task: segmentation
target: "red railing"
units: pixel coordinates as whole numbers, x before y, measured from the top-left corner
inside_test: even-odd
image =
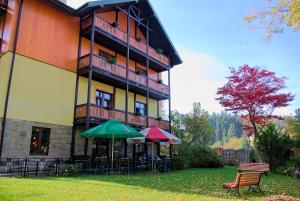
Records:
[[[155,80],[149,79],[149,87],[155,90],[157,90],[163,92],[165,94],[170,94],[169,87],[166,85],[159,83]]]
[[[123,111],[111,110],[105,109],[93,104],[92,103],[89,109],[91,119],[102,119],[106,120],[113,119],[117,119],[122,122],[124,122],[127,120],[125,119],[126,113]],[[129,112],[128,117],[128,123],[134,125],[146,127],[146,122],[147,118],[144,116],[137,116]],[[157,120],[153,118],[149,118],[149,126],[154,125],[163,129],[168,130],[169,130],[169,122],[167,121]],[[85,104],[86,105],[81,105],[76,107],[75,116],[76,119],[81,119],[86,117],[87,115],[87,105]]]
[[[136,74],[135,72],[131,71],[129,73],[129,79],[133,81],[138,83],[139,84],[146,86],[147,84],[147,78],[145,76]]]
[[[137,125],[140,126],[144,126],[145,128],[146,124],[146,117],[142,116],[137,116],[133,114],[130,114],[129,112],[128,117],[128,123],[131,124]]]
[[[126,68],[120,65],[116,64],[112,64],[108,62],[105,58],[97,56],[94,55],[92,59],[94,68],[95,67],[101,69],[126,79]],[[148,78],[149,80],[149,86],[150,88],[168,95],[170,94],[168,86],[157,82],[157,81],[150,78]],[[129,80],[133,81],[144,86],[147,86],[147,77],[143,75],[139,75],[137,74],[133,71],[129,70]],[[90,55],[86,55],[86,56],[81,57],[79,63],[79,69],[86,67],[88,67],[90,62]]]
[[[154,118],[149,118],[148,122],[149,124],[149,126],[155,126],[161,128],[165,130],[170,130],[170,126],[168,121],[153,119]]]
[[[95,17],[95,26],[109,33],[115,37],[127,43],[127,33],[113,26],[108,22],[107,22],[99,17]],[[166,65],[170,64],[168,57],[164,55],[159,53],[154,49],[152,47],[148,46],[148,52],[149,56],[162,63]],[[130,36],[129,39],[129,43],[130,45],[147,54],[147,45],[142,42],[143,41],[138,41],[134,38]],[[86,18],[82,23],[82,29],[86,29],[92,25],[92,18]]]

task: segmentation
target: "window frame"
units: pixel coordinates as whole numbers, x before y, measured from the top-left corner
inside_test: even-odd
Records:
[[[36,156],[47,156],[49,155],[50,143],[51,128],[35,126],[32,126],[32,130],[31,134],[30,145],[29,155]],[[45,132],[41,131],[37,134],[39,135],[37,144],[38,147],[36,151],[37,152],[33,152],[32,150],[33,138],[33,134],[35,133],[33,133],[35,129],[40,129],[48,131],[48,137],[47,152],[45,153],[41,153],[42,142],[38,142],[41,141],[42,141],[44,133]]]
[[[114,94],[103,90],[97,89],[95,91],[95,105],[102,108],[110,110],[114,110],[115,109],[115,105],[114,98],[115,100]],[[111,107],[107,107],[103,106],[103,97],[100,98],[101,102],[100,106],[99,104],[98,106],[98,98],[97,93],[99,92],[101,94],[107,94],[111,96],[111,100],[110,101],[111,103]]]
[[[148,113],[147,109],[147,105],[148,104],[144,103],[138,101],[135,101],[135,108],[134,106],[135,110],[134,112],[136,116],[147,116],[148,114],[146,113]],[[144,114],[138,113],[137,110],[138,106],[137,108],[137,104],[144,105]]]

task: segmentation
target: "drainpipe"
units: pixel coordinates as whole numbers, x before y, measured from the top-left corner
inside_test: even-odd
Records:
[[[7,88],[7,92],[5,102],[3,118],[2,123],[1,137],[0,146],[0,160],[2,156],[3,142],[4,137],[5,133],[6,123],[8,107],[10,92],[11,85],[13,73],[14,68],[15,60],[17,45],[19,34],[20,23],[21,19],[23,3],[23,0],[20,0],[18,12],[17,24],[16,25],[15,37],[13,47],[13,52],[10,69],[9,76],[9,78]]]

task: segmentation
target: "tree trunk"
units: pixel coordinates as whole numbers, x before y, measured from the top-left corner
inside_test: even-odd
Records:
[[[256,158],[257,161],[255,161],[261,163],[262,161],[262,159],[259,152],[256,141],[257,139],[258,134],[259,134],[255,123],[251,123],[253,127],[254,137],[254,151]]]

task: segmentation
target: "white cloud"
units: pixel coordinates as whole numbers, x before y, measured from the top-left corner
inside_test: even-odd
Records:
[[[204,109],[210,112],[219,112],[223,110],[223,109],[218,103],[215,99],[216,97],[217,88],[225,84],[226,82],[226,74],[229,72],[227,67],[215,58],[213,56],[202,53],[196,51],[192,51],[182,47],[179,47],[179,52],[183,60],[183,64],[175,67],[171,72],[172,105],[172,110],[177,110],[183,113],[191,112],[192,108],[192,103],[199,101],[202,105]]]
[[[172,69],[171,74],[172,110],[177,110],[182,113],[189,113],[192,109],[192,104],[195,102],[200,102],[203,108],[209,112],[220,112],[225,109],[214,99],[217,97],[216,93],[218,88],[224,85],[227,81],[226,77],[229,73],[229,68],[216,58],[210,55],[203,53],[195,51],[189,50],[183,47],[179,47],[178,49],[184,63]],[[275,110],[274,114],[279,115],[291,115],[295,112],[295,107],[291,106],[280,108]]]
[[[85,3],[89,1],[90,0],[67,0],[67,4],[75,8],[77,8],[84,4]]]

